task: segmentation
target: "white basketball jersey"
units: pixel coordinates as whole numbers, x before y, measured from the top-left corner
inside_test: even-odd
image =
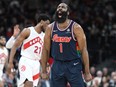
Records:
[[[0,71],[3,70],[4,65],[6,60],[8,57],[8,50],[4,47],[5,48],[0,48]]]
[[[8,50],[4,47],[5,48],[0,48],[0,82],[2,80],[3,70],[6,60],[8,57]]]
[[[21,50],[21,55],[30,59],[34,59],[35,61],[35,59],[40,60],[42,52],[43,45],[44,39],[44,35],[45,35],[42,31],[39,35],[35,30],[34,27],[30,27],[27,29],[30,29],[30,33],[29,37],[25,40],[24,40]]]

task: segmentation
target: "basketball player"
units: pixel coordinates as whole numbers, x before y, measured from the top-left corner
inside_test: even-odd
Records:
[[[8,51],[5,46],[6,42],[6,40],[4,36],[0,36],[0,87],[5,87],[3,86],[4,84],[3,85],[4,82],[2,77],[3,73],[3,69],[5,65],[6,61],[7,63],[8,57]]]
[[[50,24],[46,30],[44,40],[44,45],[42,55],[41,63],[42,67],[42,71],[41,75],[43,79],[47,79],[48,77],[47,72],[46,74],[46,70],[47,62],[49,57],[50,51],[50,47],[51,49],[51,54],[54,59],[54,61],[51,70],[51,83],[50,81],[51,87],[66,87],[66,86],[69,81],[70,86],[73,87],[84,87],[84,83],[82,75],[82,62],[84,66],[84,78],[87,82],[91,80],[92,78],[92,77],[89,70],[89,60],[87,48],[86,42],[86,38],[83,30],[81,26],[77,23],[72,20],[68,19],[69,12],[69,8],[67,4],[63,3],[60,3],[57,8],[55,15],[55,21],[51,24]],[[80,49],[80,52],[78,52],[79,50],[77,49]]]
[[[21,50],[21,57],[19,63],[19,67],[20,77],[19,86],[17,87],[33,87],[37,86],[38,80],[39,82],[40,72],[40,63],[39,61],[41,57],[41,54],[43,46],[43,39],[44,35],[43,31],[45,31],[44,28],[45,30],[47,26],[50,22],[49,17],[47,15],[43,14],[41,14],[38,19],[38,24],[35,26],[30,27],[23,29],[21,33],[20,33],[16,39],[16,40],[12,48],[10,53],[9,66],[10,70],[13,66],[13,62],[14,56],[16,52],[16,49],[20,46],[22,45]]]

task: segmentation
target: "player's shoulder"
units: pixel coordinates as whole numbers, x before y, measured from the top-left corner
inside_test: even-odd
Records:
[[[50,35],[53,27],[53,23],[55,22],[53,22],[49,24],[46,29],[45,33],[48,33]]]
[[[48,26],[52,27],[53,26],[55,22],[53,22],[48,25]]]
[[[21,35],[26,36],[24,37],[28,37],[30,34],[30,28],[28,27],[26,28],[24,28],[20,34]]]
[[[8,52],[8,49],[5,47],[3,47],[2,51],[7,52]]]
[[[74,29],[82,29],[81,25],[78,23],[74,21]]]
[[[83,29],[79,23],[75,22],[73,28],[73,32],[76,33],[80,34],[83,33]]]
[[[51,30],[54,25],[54,22],[53,22],[49,24],[47,28]]]
[[[5,51],[9,51],[8,50],[5,46],[4,49]]]
[[[74,26],[79,27],[81,27],[81,25],[77,22],[73,20],[70,21],[72,21]]]
[[[30,32],[31,29],[35,27],[27,27],[23,29],[23,32]]]

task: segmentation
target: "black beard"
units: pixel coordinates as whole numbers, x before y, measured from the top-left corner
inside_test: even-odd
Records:
[[[61,18],[59,18],[58,10],[57,12],[56,10],[55,15],[55,21],[59,22],[57,23],[61,23],[65,22],[68,15],[67,14],[67,10],[66,12],[62,12],[62,14],[60,14],[61,16]]]
[[[0,46],[5,46],[5,44],[0,43]]]

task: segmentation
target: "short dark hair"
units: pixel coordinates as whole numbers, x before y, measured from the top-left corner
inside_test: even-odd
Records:
[[[40,22],[41,20],[46,21],[46,20],[50,20],[50,17],[46,14],[40,14],[38,17],[37,22]]]

